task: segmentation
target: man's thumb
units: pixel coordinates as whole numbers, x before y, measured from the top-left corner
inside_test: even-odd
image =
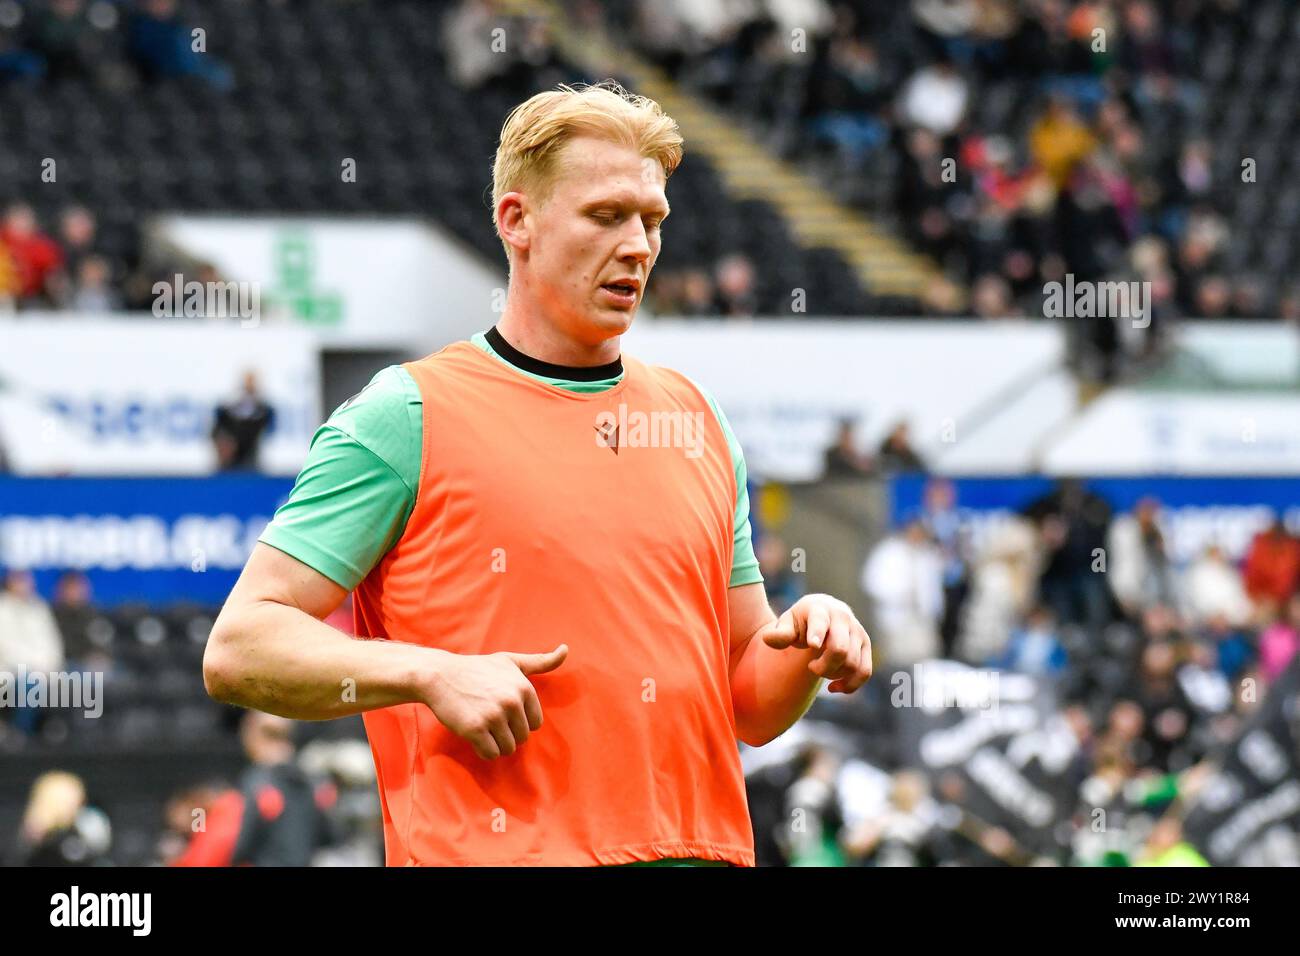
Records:
[[[764,640],[767,645],[777,649],[783,649],[798,641],[798,631],[792,615],[787,611],[771,627],[764,635]]]
[[[568,649],[567,644],[561,644],[551,652],[536,654],[530,654],[510,653],[509,656],[524,675],[529,675],[549,672],[559,667],[567,657]]]

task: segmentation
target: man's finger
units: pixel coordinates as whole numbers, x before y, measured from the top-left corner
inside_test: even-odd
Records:
[[[511,659],[525,676],[549,672],[559,667],[567,657],[568,649],[566,644],[561,644],[551,652],[536,654],[529,654],[506,652],[507,656]]]
[[[816,604],[808,612],[805,640],[808,647],[822,649],[831,624],[830,614],[824,606]]]
[[[510,707],[506,712],[508,724],[508,728],[516,747],[520,746],[529,738],[529,729],[527,717],[521,701],[520,706]]]
[[[820,676],[833,679],[838,676],[843,667],[850,649],[848,624],[840,613],[831,614],[827,613],[828,623],[826,635],[823,640],[820,653],[811,665],[813,672]]]
[[[492,760],[500,756],[499,748],[494,738],[488,731],[484,730],[467,737],[477,756],[485,760]]]
[[[850,622],[844,622],[846,650],[842,664],[833,670],[829,670],[824,676],[834,681],[839,681],[850,677],[856,672],[860,659],[861,649]]]
[[[507,756],[513,754],[516,748],[515,742],[507,722],[503,719],[493,721],[489,727],[490,734],[495,742],[500,756]]]
[[[764,640],[767,645],[776,649],[784,649],[796,643],[799,639],[799,631],[791,613],[787,611],[774,625],[765,632]]]
[[[543,720],[541,704],[535,691],[530,684],[524,693],[522,702],[528,726],[533,732],[541,728]]]
[[[846,673],[844,677],[830,684],[830,691],[848,694],[854,692],[866,683],[872,675],[873,669],[870,638],[855,617],[852,627],[855,642],[858,648],[858,659],[852,673]]]

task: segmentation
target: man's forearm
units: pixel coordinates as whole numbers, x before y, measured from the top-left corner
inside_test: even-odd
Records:
[[[746,643],[733,662],[731,689],[739,739],[752,746],[760,746],[777,737],[791,726],[808,710],[822,685],[822,679],[807,668],[816,657],[818,650],[789,648],[780,651],[764,643],[760,631]]]
[[[403,703],[426,700],[444,651],[404,643],[350,637],[294,607],[261,600],[222,614],[215,624],[204,658],[204,680],[210,695],[221,701],[298,720],[325,720]]]

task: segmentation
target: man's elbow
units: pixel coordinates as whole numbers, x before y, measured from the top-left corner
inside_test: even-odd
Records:
[[[231,647],[232,639],[227,627],[222,627],[222,622],[218,621],[211,633],[205,648],[202,669],[205,689],[209,696],[221,703],[236,704],[235,691],[238,681],[235,663],[235,655]]]
[[[760,747],[769,743],[784,732],[784,728],[780,729],[769,727],[755,726],[752,721],[744,720],[737,714],[736,727],[737,739],[746,745],[752,747]]]

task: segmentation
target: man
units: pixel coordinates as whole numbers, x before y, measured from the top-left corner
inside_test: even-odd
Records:
[[[50,679],[64,666],[65,656],[63,641],[55,618],[49,606],[37,591],[33,575],[28,570],[14,569],[5,574],[0,571],[0,681],[12,684],[7,689],[9,695],[13,695],[20,681],[27,681],[29,690],[42,680]],[[13,720],[17,729],[28,735],[34,735],[40,727],[44,712],[39,706],[15,706]]]
[[[258,466],[260,444],[263,434],[274,423],[274,409],[261,396],[255,371],[248,371],[244,374],[241,394],[235,401],[217,406],[211,433],[217,454],[218,470],[255,470]]]
[[[666,180],[681,160],[681,137],[657,104],[609,85],[538,93],[506,118],[494,168],[494,219],[511,267],[507,303],[498,327],[417,361],[383,371],[319,430],[295,490],[258,543],[216,624],[204,658],[206,687],[221,700],[298,719],[323,719],[363,712],[378,774],[389,865],[584,865],[692,861],[753,866],[754,848],[736,740],[761,746],[802,716],[827,677],[832,692],[853,692],[871,676],[870,641],[846,604],[822,594],[804,597],[777,619],[768,605],[750,541],[743,457],[715,403],[683,375],[620,355],[620,336],[630,327],[660,249]],[[354,588],[356,640],[318,623]]]
[[[250,765],[241,776],[237,788],[214,795],[206,809],[206,825],[192,837],[187,848],[171,865],[176,866],[309,866],[316,850],[334,841],[333,828],[325,811],[336,799],[332,784],[313,782],[297,764],[292,722],[270,714],[252,711],[245,714],[240,725],[241,742]]]

